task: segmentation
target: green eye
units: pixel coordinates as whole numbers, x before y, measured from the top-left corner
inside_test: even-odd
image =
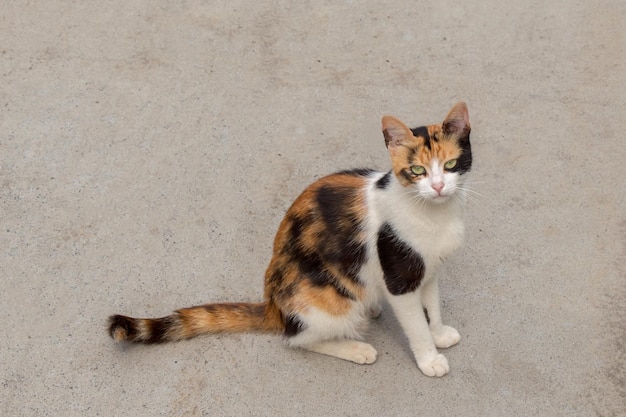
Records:
[[[454,168],[457,164],[457,159],[453,159],[446,162],[445,161],[444,168],[449,170],[450,169]]]
[[[425,174],[426,171],[424,167],[415,165],[410,167],[411,172],[415,175],[421,175]]]

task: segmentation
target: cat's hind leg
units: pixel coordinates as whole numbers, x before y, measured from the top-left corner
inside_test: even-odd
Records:
[[[288,342],[291,346],[350,361],[361,364],[370,364],[376,361],[377,351],[369,344],[359,340],[366,328],[368,320],[364,308],[354,308],[348,314],[340,316],[334,316],[315,308],[310,308],[304,313],[299,313],[297,319],[299,323],[297,333],[288,336]]]
[[[351,361],[360,364],[371,364],[375,362],[377,358],[377,352],[370,344],[355,340],[344,339],[342,340],[335,340],[320,342],[308,345],[300,346],[303,348],[318,353],[339,358],[345,360]]]

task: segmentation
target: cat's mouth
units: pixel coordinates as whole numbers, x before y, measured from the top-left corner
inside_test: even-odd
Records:
[[[436,203],[442,203],[448,200],[450,196],[445,194],[435,194],[430,200]]]

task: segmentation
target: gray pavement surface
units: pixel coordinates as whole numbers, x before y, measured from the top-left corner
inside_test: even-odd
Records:
[[[626,416],[626,162],[626,3],[622,1],[323,1],[107,1],[5,1],[0,8],[0,310],[0,415],[8,416]],[[467,244],[446,266],[442,280],[443,316],[464,336],[461,344],[446,351],[452,373],[441,379],[429,379],[419,372],[399,327],[388,309],[373,325],[369,340],[380,352],[376,364],[362,366],[285,347],[279,336],[225,335],[154,347],[114,345],[105,331],[106,316],[113,313],[158,317],[178,308],[212,301],[259,300],[274,233],[285,210],[306,185],[329,172],[354,167],[389,168],[379,119],[390,113],[415,126],[442,120],[450,106],[461,99],[469,104],[475,160],[472,178],[475,195],[467,208]]]

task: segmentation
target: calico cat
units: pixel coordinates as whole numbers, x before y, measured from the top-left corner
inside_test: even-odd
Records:
[[[216,303],[181,309],[168,317],[145,319],[116,315],[109,318],[109,333],[114,340],[149,344],[186,339],[205,333],[257,331],[283,334],[289,345],[363,364],[371,364],[377,359],[377,352],[371,345],[362,341],[369,319],[380,314],[379,294],[384,296],[396,315],[408,339],[419,369],[427,376],[444,376],[449,370],[447,359],[436,351],[459,343],[460,335],[454,328],[442,325],[436,269],[460,245],[463,234],[462,212],[465,178],[472,165],[469,116],[465,103],[459,102],[452,108],[443,123],[410,129],[391,115],[382,118],[383,136],[392,160],[392,169],[388,172],[359,169],[336,173],[320,179],[305,189],[288,210],[280,225],[274,241],[273,255],[265,275],[264,301],[259,303]]]

